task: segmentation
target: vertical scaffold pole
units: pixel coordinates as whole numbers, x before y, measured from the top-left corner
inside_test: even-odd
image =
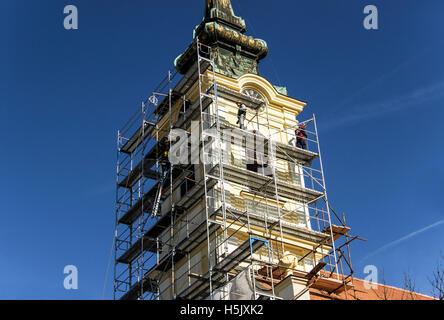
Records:
[[[334,239],[332,222],[331,221],[331,217],[328,199],[326,190],[326,186],[322,159],[320,147],[319,138],[316,118],[314,113],[313,116],[313,120],[314,124],[317,143],[320,166],[322,179],[324,198],[326,205],[326,209],[329,223],[331,240],[332,242],[333,252],[335,263],[335,267],[338,280],[340,280],[338,269],[338,264],[337,260],[335,243]]]
[[[207,186],[206,165],[205,145],[205,141],[202,136],[202,153],[201,158],[202,162],[205,200],[206,229],[207,235],[207,253],[209,281],[210,299],[213,300],[212,279],[211,252],[211,244],[209,226],[210,222],[209,221],[208,196]],[[204,125],[204,117],[202,97],[202,84],[201,61],[201,54],[200,56],[201,45],[198,37],[196,40],[197,54],[198,80],[199,94],[200,113],[201,133],[199,134],[203,135]]]
[[[171,234],[172,249],[171,262],[171,280],[172,294],[173,300],[175,297],[175,259],[174,261],[175,255],[174,230],[174,216],[175,212],[174,212],[173,189],[173,165],[174,164],[170,163],[170,200],[171,220],[171,228],[170,226]],[[172,130],[172,81],[171,70],[168,73],[168,79],[169,97],[168,95],[169,103],[169,131],[168,136]],[[169,145],[171,149],[171,142],[168,137]]]
[[[116,285],[117,275],[117,230],[118,226],[119,206],[119,188],[118,184],[119,178],[120,156],[120,130],[118,130],[117,135],[117,151],[116,155],[117,159],[116,174],[116,197],[115,199],[116,203],[115,216],[115,232],[114,236],[116,240],[114,243],[114,271],[113,292],[113,300],[116,300],[116,289],[117,283]]]
[[[144,132],[145,128],[145,116],[146,118],[145,109],[145,105],[143,101],[141,106],[142,110],[142,119],[141,130],[140,135],[141,133],[140,139],[142,139],[141,165],[141,181],[139,181],[141,184],[139,188],[139,193],[141,190],[141,207],[142,213],[140,222],[139,226],[139,230],[141,238],[141,250],[140,254],[141,264],[139,272],[139,281],[141,281],[140,290],[140,295],[139,299],[143,300],[144,286],[144,264],[143,260],[144,250],[144,219],[143,215],[144,211],[144,195],[145,197],[144,191],[144,187],[145,183],[144,178],[144,174],[145,144],[143,140],[145,136]]]

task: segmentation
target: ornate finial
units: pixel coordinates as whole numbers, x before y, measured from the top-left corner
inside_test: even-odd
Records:
[[[196,39],[198,36],[200,42],[205,44],[211,47],[210,57],[215,61],[215,72],[219,73],[232,78],[237,78],[244,74],[249,73],[258,74],[258,62],[268,54],[268,47],[265,41],[245,35],[246,29],[245,21],[241,18],[235,15],[230,0],[206,0],[206,4],[204,18],[200,25],[195,28],[194,33],[194,41],[183,54],[176,58],[175,63],[176,69],[181,73],[185,73],[192,65],[195,61]]]
[[[245,32],[246,28],[245,21],[241,18],[236,16],[234,13],[231,2],[230,0],[206,0],[206,8],[204,17],[204,21],[209,22],[213,21],[223,23],[221,24],[226,24],[231,27],[236,29],[241,32]]]

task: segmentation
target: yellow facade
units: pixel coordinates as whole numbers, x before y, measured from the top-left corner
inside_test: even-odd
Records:
[[[265,78],[252,74],[245,74],[237,80],[216,74],[216,82],[218,86],[223,86],[239,93],[251,89],[260,94],[265,101],[265,106],[258,110],[249,110],[247,116],[247,131],[257,130],[266,137],[270,136],[274,142],[285,144],[294,143],[294,130],[298,123],[296,118],[306,106],[305,102],[280,94]],[[262,227],[252,226],[248,228],[243,224],[227,217],[225,222],[229,225],[227,234],[223,235],[219,232],[216,236],[212,236],[211,242],[215,247],[219,238],[229,238],[228,252],[232,251],[251,236],[262,237],[269,240],[270,245],[280,254],[274,253],[270,255],[266,247],[253,254],[253,259],[283,263],[282,256],[298,258],[303,256],[312,251],[311,257],[316,261],[322,260],[331,248],[327,245],[318,246],[316,242],[303,240],[290,232],[281,232],[277,229],[270,231],[266,230],[266,224]],[[224,181],[224,186],[227,196],[225,200],[228,207],[239,212],[245,212],[248,201],[253,202],[256,206],[261,205],[272,208],[279,208],[283,223],[293,227],[309,230],[311,229],[307,210],[303,204],[292,199],[278,200],[253,194],[247,188]],[[174,269],[165,274],[159,286],[160,299],[169,299],[176,295],[185,289],[208,271],[208,265],[207,254],[208,244],[205,240],[186,257],[179,261],[175,262]],[[162,241],[166,242],[172,238],[174,243],[178,243],[186,237],[190,225],[198,225],[205,222],[205,204],[203,199],[179,219],[173,228],[165,231],[161,237]],[[219,114],[227,124],[236,127],[237,115],[238,108],[234,100],[218,97]],[[290,183],[295,183],[294,177],[301,168],[297,166],[290,166],[288,162],[279,159],[275,162],[277,179]],[[227,163],[236,167],[242,167],[242,147],[232,148],[230,157],[226,159]],[[179,117],[184,102],[180,99],[172,109],[171,119],[173,124]],[[199,99],[199,88],[197,82],[189,91],[185,99],[192,101]],[[314,265],[309,265],[299,260],[295,268],[308,273]],[[202,165],[195,166],[197,181],[203,176]],[[171,114],[167,113],[161,123],[166,127],[170,119]],[[221,185],[217,184],[212,190],[220,196],[221,192]],[[224,257],[224,244],[218,246],[219,256]],[[215,114],[215,102],[209,106],[209,113]],[[173,194],[173,202],[180,201],[180,193]],[[211,71],[206,71],[206,78],[211,80]],[[210,88],[212,82],[208,81],[204,89]],[[223,218],[217,215],[216,220],[222,223]],[[304,182],[302,178],[299,183],[303,186]],[[190,133],[190,127],[185,129]]]

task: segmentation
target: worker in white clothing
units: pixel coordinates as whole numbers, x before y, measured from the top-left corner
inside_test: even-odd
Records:
[[[244,124],[247,112],[247,108],[245,104],[241,101],[237,101],[236,103],[238,106],[238,119],[237,124],[239,124],[240,129],[245,129],[245,128]]]

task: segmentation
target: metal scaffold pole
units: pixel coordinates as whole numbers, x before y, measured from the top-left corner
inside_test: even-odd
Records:
[[[203,87],[202,79],[201,62],[203,58],[201,56],[201,45],[198,38],[197,40],[196,38],[197,48],[198,79],[199,95],[200,117],[201,131],[202,139],[201,158],[202,162],[204,187],[205,203],[205,216],[206,222],[207,244],[207,253],[209,281],[210,299],[213,300],[212,277],[211,245],[210,231],[209,208],[208,209],[209,201],[207,189],[207,181],[206,164],[207,160],[213,160],[211,159],[207,159],[207,156],[205,152],[205,137],[203,136],[205,127],[204,122],[203,98],[203,94],[202,85]]]
[[[324,197],[326,204],[326,208],[328,220],[330,231],[331,241],[333,248],[333,254],[335,263],[335,267],[337,275],[338,280],[340,279],[338,269],[338,264],[336,252],[335,241],[333,231],[333,227],[331,219],[330,210],[326,189],[325,178],[324,174],[322,158],[320,148],[319,137],[317,128],[317,124],[315,115],[313,113],[313,120],[315,129],[315,133],[317,141],[318,152],[321,174],[322,178],[322,182],[324,193]]]

